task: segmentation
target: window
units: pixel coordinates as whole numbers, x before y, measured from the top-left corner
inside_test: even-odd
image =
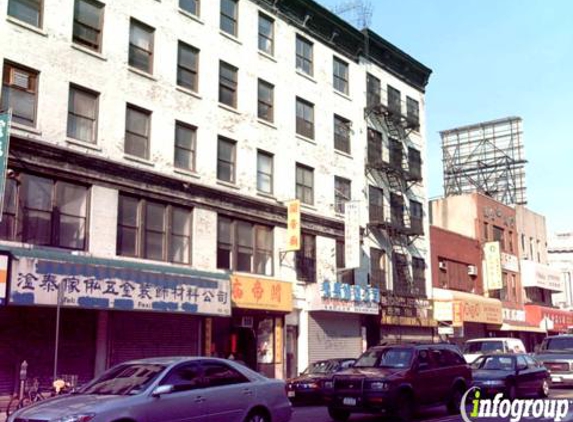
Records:
[[[412,180],[422,180],[421,166],[422,162],[421,161],[421,156],[420,151],[412,147],[408,147],[408,165],[409,175]]]
[[[372,129],[368,129],[368,138],[367,155],[368,165],[377,168],[381,167],[382,163],[382,137],[381,133]]]
[[[8,0],[8,15],[36,27],[42,27],[42,0]]]
[[[186,264],[190,264],[191,244],[191,211],[188,209],[120,194],[119,199],[117,249],[117,255],[135,257]]]
[[[346,153],[350,154],[351,150],[350,147],[350,130],[351,122],[337,115],[334,115],[334,145],[335,149]]]
[[[86,89],[71,85],[69,93],[67,132],[68,137],[95,144],[97,136],[97,126],[98,104],[99,94]]]
[[[309,282],[316,282],[316,240],[314,236],[303,233],[301,236],[301,249],[295,253],[295,263],[297,278],[299,280]]]
[[[73,42],[98,52],[101,50],[101,33],[103,25],[103,18],[104,4],[93,0],[76,0],[74,10],[73,35]]]
[[[230,64],[220,61],[219,84],[219,102],[234,108],[237,106],[237,91],[238,69]]]
[[[69,249],[82,250],[86,249],[88,187],[43,177],[26,174],[22,174],[18,177],[20,184],[14,179],[7,179],[4,212],[0,233],[4,239],[46,246],[51,246]]]
[[[236,149],[236,142],[225,138],[219,137],[218,142],[218,153],[217,176],[218,180],[235,183],[235,171]]]
[[[508,252],[512,253],[514,252],[513,243],[513,231],[510,230],[507,237],[508,247]]]
[[[403,147],[401,142],[395,139],[389,138],[389,163],[392,168],[402,171],[403,167]]]
[[[231,385],[232,385],[250,382],[247,378],[235,370],[222,363],[216,362],[204,362],[202,364],[204,371],[204,380],[206,388]]]
[[[149,159],[149,146],[150,128],[151,112],[128,104],[126,111],[125,153],[134,156],[146,159]]]
[[[179,0],[179,8],[193,15],[198,16],[200,15],[200,4],[199,0]]]
[[[419,235],[423,234],[423,208],[422,204],[416,201],[410,200],[410,213],[411,211],[410,219],[410,223],[412,234]]]
[[[333,59],[333,85],[335,90],[348,95],[349,89],[349,76],[348,63],[345,62],[335,57]]]
[[[221,0],[220,7],[221,5],[220,28],[225,33],[232,35],[236,37],[238,34],[238,0]]]
[[[302,203],[312,205],[314,202],[314,171],[312,168],[296,163],[296,198],[300,200]]]
[[[369,185],[369,219],[371,223],[379,223],[384,221],[383,193],[382,189]]]
[[[483,228],[482,239],[487,242],[489,239],[489,226],[488,222],[483,222]]]
[[[154,29],[142,23],[132,19],[130,23],[129,61],[128,61],[130,66],[148,73],[152,73],[153,55]]]
[[[267,16],[263,14],[259,13],[258,41],[258,49],[263,52],[273,56],[274,53],[274,20]]]
[[[336,259],[337,277],[337,281],[340,283],[354,285],[354,269],[346,269],[345,254],[345,242],[337,239],[336,244]]]
[[[407,114],[406,118],[409,126],[416,130],[420,129],[419,128],[419,102],[409,97],[406,97],[406,102]]]
[[[381,102],[381,83],[379,79],[370,74],[367,74],[367,107],[378,106]]]
[[[296,41],[296,69],[308,75],[313,76],[313,44],[308,40],[298,35],[297,34]]]
[[[313,104],[302,99],[297,97],[296,100],[296,133],[311,139],[314,139],[314,106]]]
[[[273,192],[273,155],[269,153],[259,150],[257,154],[257,187],[258,191],[263,193],[272,194]]]
[[[271,84],[260,79],[258,81],[258,118],[265,120],[269,122],[274,122],[274,111],[273,107],[274,101],[274,86]]]
[[[189,89],[194,92],[198,92],[198,68],[199,50],[191,46],[180,41],[178,45],[177,81],[177,85]]]
[[[217,246],[217,268],[265,275],[269,276],[273,274],[273,231],[271,227],[249,223],[245,221],[235,220],[225,217],[218,217]]]
[[[392,224],[400,228],[404,227],[404,220],[403,216],[404,212],[404,201],[403,197],[393,193],[390,194],[391,216],[391,220]]]
[[[6,110],[12,107],[12,121],[23,125],[32,126],[36,126],[36,110],[38,90],[38,72],[21,66],[5,62],[3,72],[3,80],[1,104],[0,108]]]
[[[370,286],[374,287],[378,287],[381,291],[385,291],[387,287],[386,282],[386,256],[385,251],[378,249],[374,248],[370,248],[370,273],[369,282]]]
[[[204,387],[201,369],[198,363],[187,363],[176,367],[169,372],[165,378],[161,381],[161,385],[173,385],[175,391],[186,391]]]
[[[400,91],[396,89],[389,85],[387,87],[388,91],[387,96],[388,94],[388,103],[387,105],[389,110],[397,115],[401,115],[401,95]]]
[[[412,265],[413,279],[414,283],[413,288],[414,289],[412,293],[417,296],[424,296],[426,288],[425,287],[426,283],[425,278],[425,271],[426,267],[425,260],[421,258],[412,257]]]
[[[505,249],[505,242],[504,229],[494,225],[493,228],[493,241],[495,241],[499,242],[500,247],[503,252]]]
[[[405,254],[394,252],[393,255],[393,262],[394,272],[393,287],[394,291],[400,295],[410,294],[411,292],[409,280],[408,261],[407,257]]]
[[[196,128],[192,126],[180,122],[176,122],[175,133],[175,151],[174,164],[176,168],[194,171],[195,169],[196,145]]]
[[[335,212],[342,214],[346,213],[345,212],[345,203],[351,200],[351,181],[340,177],[335,176],[335,200],[334,202]]]

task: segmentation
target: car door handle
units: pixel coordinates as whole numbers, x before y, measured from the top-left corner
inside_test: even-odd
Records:
[[[247,388],[246,388],[242,390],[243,394],[246,395],[253,395],[253,391],[251,389]]]
[[[205,402],[205,401],[204,397],[200,396],[197,396],[195,399],[195,403],[201,403]]]

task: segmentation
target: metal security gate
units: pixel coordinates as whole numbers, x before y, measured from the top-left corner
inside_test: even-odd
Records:
[[[195,356],[200,354],[201,337],[201,317],[186,315],[146,312],[135,312],[113,312],[110,316],[110,330],[109,367],[128,360],[162,356]]]
[[[361,324],[360,315],[339,313],[318,313],[314,312],[309,314],[309,363],[319,360],[333,358],[353,358],[357,357],[361,354],[362,350]]]

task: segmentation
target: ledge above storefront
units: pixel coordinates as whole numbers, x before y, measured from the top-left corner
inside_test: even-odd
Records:
[[[45,248],[29,248],[11,247],[3,245],[0,250],[10,256],[10,281],[8,299],[9,305],[44,306],[58,306],[92,309],[134,311],[152,311],[220,316],[231,316],[231,308],[229,274],[225,272],[215,272],[201,271],[174,265],[117,259],[107,259],[56,251]]]
[[[433,288],[434,310],[434,319],[443,322],[451,322],[453,326],[460,326],[467,322],[474,322],[486,324],[499,325],[503,324],[502,302],[497,299],[489,298],[469,293],[457,291]]]

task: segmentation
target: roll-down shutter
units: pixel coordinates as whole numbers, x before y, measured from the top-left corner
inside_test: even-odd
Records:
[[[309,313],[309,362],[325,359],[334,358],[358,357],[362,351],[362,345],[360,315],[337,313]]]

